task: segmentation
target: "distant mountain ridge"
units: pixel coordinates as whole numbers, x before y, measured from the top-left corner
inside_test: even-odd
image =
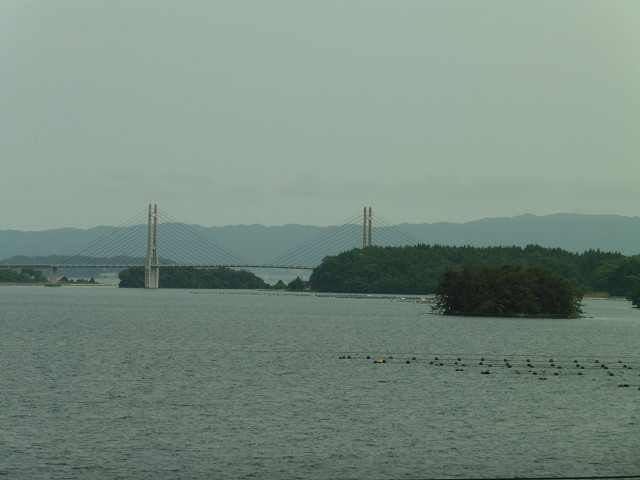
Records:
[[[514,217],[489,218],[463,223],[399,224],[398,228],[421,243],[457,246],[466,245],[481,247],[490,246],[524,246],[531,244],[577,252],[582,252],[591,249],[633,255],[640,254],[640,217],[629,217],[612,215],[556,214],[541,216],[527,214]],[[254,262],[267,262],[328,231],[332,227],[324,227],[292,224],[281,226],[245,225],[218,227],[191,226],[199,233],[235,253]],[[0,230],[0,260],[20,255],[27,256],[73,255],[89,244],[106,235],[116,227],[100,226],[88,229],[67,228],[39,231]],[[376,244],[376,226],[374,217],[373,243]]]
[[[630,217],[611,215],[560,214],[540,216],[529,214],[512,217],[488,218],[460,224],[452,223],[440,223],[416,225],[399,225],[407,232],[421,239],[428,238],[427,244],[486,246],[525,246],[529,244],[536,244],[544,247],[557,248],[580,253],[591,249],[633,255],[640,254],[640,217]]]

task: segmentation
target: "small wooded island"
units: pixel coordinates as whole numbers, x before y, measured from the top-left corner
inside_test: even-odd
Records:
[[[516,266],[505,265],[501,267],[481,266],[472,266],[459,270],[450,270],[446,272],[442,281],[436,291],[437,304],[432,309],[446,315],[530,317],[574,318],[580,316],[582,295],[577,293],[569,281],[554,274],[550,270],[538,267],[527,268]]]

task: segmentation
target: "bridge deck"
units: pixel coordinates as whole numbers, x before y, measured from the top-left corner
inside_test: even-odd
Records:
[[[48,269],[55,268],[59,269],[70,268],[129,268],[146,266],[143,264],[120,264],[98,263],[96,264],[0,264],[0,269]],[[211,264],[203,263],[201,264],[161,264],[157,266],[161,268],[166,267],[185,267],[208,268],[263,268],[286,269],[313,270],[316,266],[302,265],[289,265],[267,264],[252,263],[246,264]]]

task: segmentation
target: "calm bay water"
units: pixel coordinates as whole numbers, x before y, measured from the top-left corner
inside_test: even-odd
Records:
[[[107,287],[0,287],[0,475],[9,478],[154,478],[442,478],[640,475],[640,312],[624,301],[585,300],[585,318],[568,320],[445,317],[429,314],[429,306],[399,299],[349,298],[208,291],[128,290]]]

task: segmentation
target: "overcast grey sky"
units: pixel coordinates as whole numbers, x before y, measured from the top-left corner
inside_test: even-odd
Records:
[[[640,215],[640,0],[432,0],[404,1],[352,0],[292,1],[190,0],[0,0],[0,201],[0,229],[42,230],[51,228],[120,225],[152,203],[184,222],[212,226],[260,223],[266,225],[300,224],[335,225],[370,206],[393,223],[463,222],[487,217],[559,213]]]

